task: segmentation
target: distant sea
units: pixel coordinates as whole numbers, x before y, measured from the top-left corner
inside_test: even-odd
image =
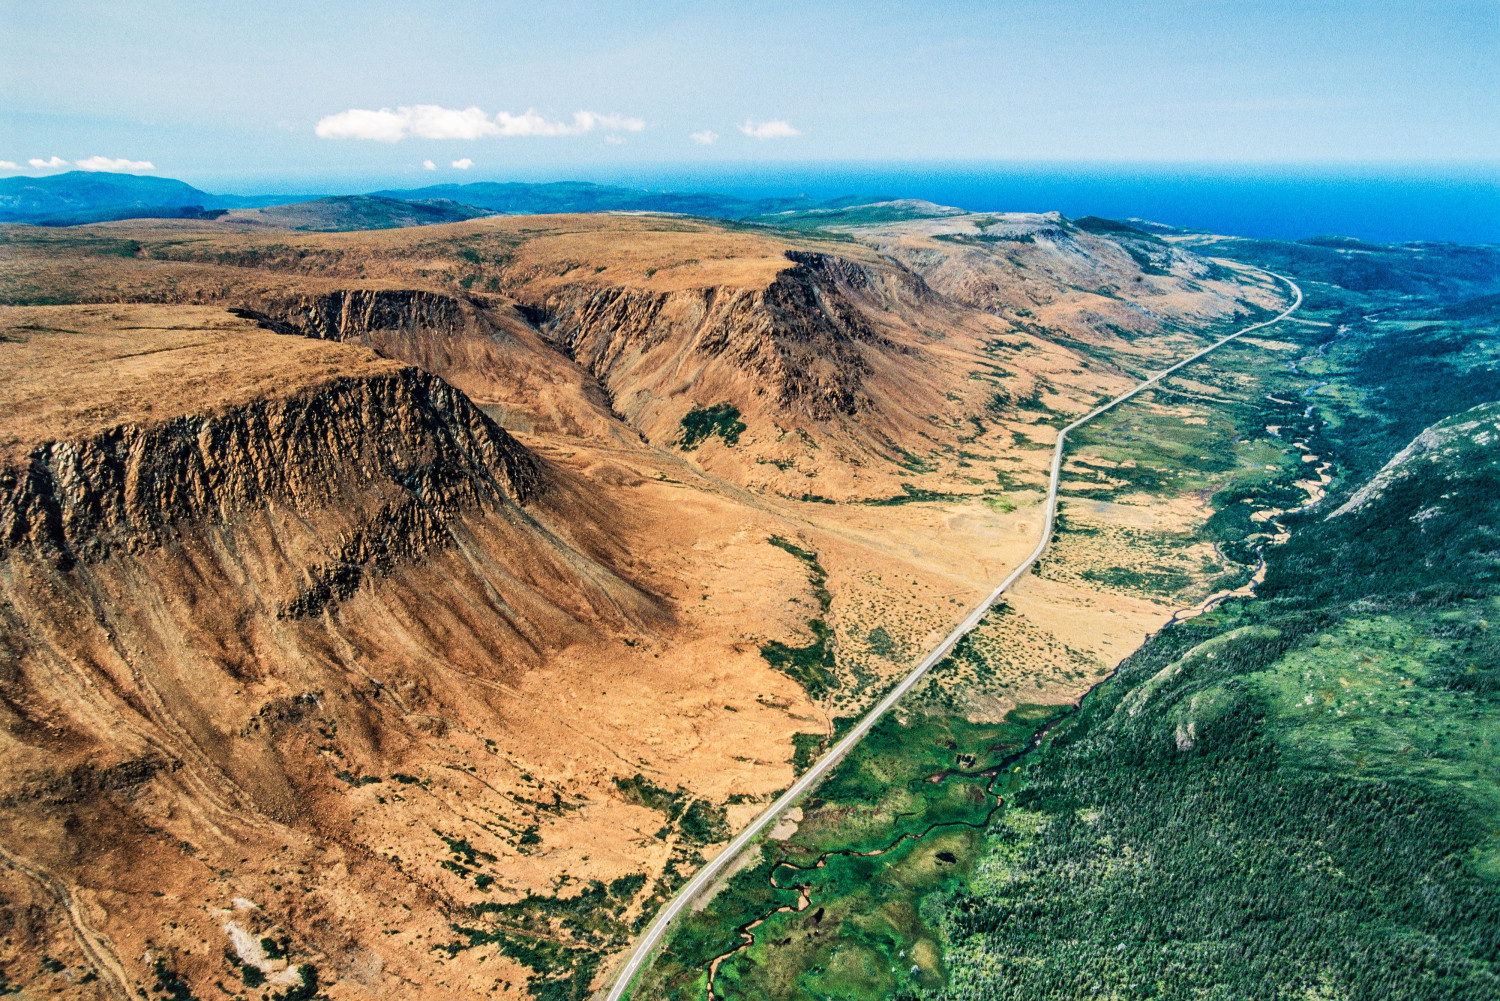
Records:
[[[1173,225],[1244,236],[1292,239],[1335,234],[1377,242],[1436,241],[1500,244],[1500,163],[1485,167],[1426,168],[1356,167],[1229,167],[1144,165],[950,163],[730,165],[693,168],[657,167],[576,178],[657,189],[711,191],[748,197],[803,195],[823,199],[845,196],[916,198],[978,211],[1059,211],[1068,216],[1136,217]]]

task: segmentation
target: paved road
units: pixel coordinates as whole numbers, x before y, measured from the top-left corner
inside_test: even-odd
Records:
[[[1069,433],[1145,391],[1171,375],[1239,337],[1287,318],[1302,304],[1302,291],[1294,282],[1280,275],[1271,275],[1286,284],[1295,295],[1292,304],[1274,318],[1238,330],[1147,379],[1063,428],[1056,439],[1041,537],[1033,552],[984,599],[954,630],[834,746],[687,883],[654,920],[636,946],[605,997],[605,1001],[622,1001],[633,979],[672,924],[700,892],[784,810],[817,783],[932,667],[942,660],[965,634],[972,630],[1000,597],[1031,568],[1050,543],[1053,533],[1066,437]]]

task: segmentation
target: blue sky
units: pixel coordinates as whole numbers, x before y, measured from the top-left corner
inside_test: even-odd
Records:
[[[22,173],[118,163],[227,190],[551,176],[610,176],[653,165],[846,161],[981,160],[1273,164],[1443,164],[1500,163],[1500,2],[1302,2],[844,3],[658,3],[222,2],[0,0],[0,159]]]

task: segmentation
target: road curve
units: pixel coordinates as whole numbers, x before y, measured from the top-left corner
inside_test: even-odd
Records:
[[[677,894],[655,918],[618,973],[603,1001],[620,1001],[626,996],[632,981],[675,920],[692,901],[753,839],[800,796],[810,790],[875,724],[898,701],[970,631],[1010,587],[1026,573],[1045,551],[1053,534],[1066,437],[1072,431],[1129,400],[1173,374],[1241,336],[1284,320],[1300,307],[1303,297],[1300,287],[1286,277],[1253,268],[1285,283],[1295,296],[1290,306],[1273,318],[1240,329],[1140,382],[1137,386],[1098,407],[1061,429],[1056,440],[1045,507],[1043,532],[1035,549],[929,653],[903,680],[881,699],[845,736],[709,862]]]

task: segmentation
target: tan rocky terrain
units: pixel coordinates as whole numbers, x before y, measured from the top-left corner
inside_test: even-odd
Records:
[[[639,919],[794,775],[794,762],[915,658],[1034,545],[1049,446],[1059,422],[1220,326],[1278,301],[1269,286],[1194,257],[1047,217],[943,217],[808,235],[655,216],[510,217],[365,233],[292,233],[218,219],[0,231],[0,444],[0,874],[0,971],[26,988],[89,997],[160,989],[207,997],[520,997],[549,983],[569,997],[598,984]],[[1015,605],[1035,668],[985,710],[1073,697],[1167,611],[1041,579],[1018,590]]]

